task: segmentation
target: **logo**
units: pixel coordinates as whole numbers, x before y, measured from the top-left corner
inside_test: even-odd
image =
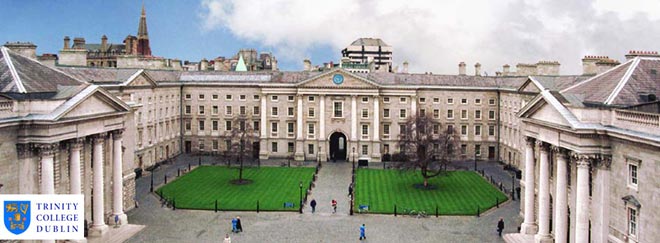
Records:
[[[334,84],[338,85],[342,84],[344,80],[344,79],[343,75],[339,74],[335,74],[332,79]]]
[[[30,214],[31,210],[30,205],[31,205],[30,201],[4,201],[4,219],[5,226],[9,232],[18,235],[26,231],[30,224],[31,215]]]

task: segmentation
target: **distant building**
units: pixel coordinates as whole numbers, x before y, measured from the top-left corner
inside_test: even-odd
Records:
[[[365,66],[373,62],[374,67],[373,70],[380,71],[392,72],[392,56],[393,48],[380,39],[378,38],[361,38],[356,40],[340,52],[342,52],[342,65],[346,64],[349,67],[354,67],[358,69],[368,68]]]
[[[201,64],[199,70],[204,71],[212,70],[217,71],[278,71],[277,60],[273,54],[269,52],[263,52],[259,53],[254,49],[242,49],[231,58],[218,57],[209,62],[206,68],[201,68]]]

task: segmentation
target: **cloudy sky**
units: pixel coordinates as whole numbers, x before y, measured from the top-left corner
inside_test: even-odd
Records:
[[[315,64],[339,60],[341,49],[359,37],[378,37],[394,47],[394,60],[396,65],[409,60],[411,71],[456,74],[459,61],[468,63],[470,73],[475,62],[481,62],[484,71],[491,75],[505,64],[534,63],[540,60],[555,60],[561,62],[561,74],[581,74],[580,59],[585,55],[606,55],[622,61],[627,50],[660,50],[660,0],[501,0],[497,1],[481,0],[445,0],[441,1],[409,0],[402,1],[384,0],[334,0],[330,1],[302,0],[203,0],[199,2],[158,1],[146,0],[147,11],[152,48],[156,55],[195,61],[205,58],[233,55],[239,48],[248,47],[274,52],[284,70],[299,70],[303,59],[310,58]],[[61,40],[64,35],[87,37],[88,42],[99,42],[100,36],[106,33],[112,42],[120,43],[127,34],[135,34],[141,1],[122,0],[109,2],[65,1],[34,2],[8,1],[0,12],[14,23],[0,26],[0,41],[31,41],[40,46],[38,52],[56,53],[61,47]]]

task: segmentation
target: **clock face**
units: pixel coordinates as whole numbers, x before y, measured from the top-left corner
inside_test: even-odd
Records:
[[[332,79],[334,84],[338,85],[342,84],[344,80],[344,79],[343,75],[339,74],[335,74]]]

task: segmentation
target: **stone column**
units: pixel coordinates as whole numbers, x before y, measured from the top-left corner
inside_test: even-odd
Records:
[[[324,162],[327,161],[327,154],[325,148],[326,135],[325,132],[325,98],[326,98],[324,94],[319,95],[319,135],[318,139],[319,143],[319,154],[320,160]]]
[[[373,114],[373,134],[372,139],[373,137],[372,160],[374,162],[380,162],[381,160],[380,145],[380,140],[379,136],[380,130],[379,101],[379,97],[374,95],[373,100],[374,104],[373,109],[374,109]]]
[[[39,145],[39,153],[41,158],[40,162],[41,166],[41,175],[40,194],[55,194],[54,181],[54,155],[58,147],[56,142],[55,144],[43,144]]]
[[[602,202],[608,202],[610,194],[610,182],[611,160],[611,156],[602,155],[597,159],[596,169],[597,167],[596,177],[592,178],[596,181],[592,183],[597,191],[592,197],[592,201],[595,200]],[[593,209],[592,226],[592,242],[607,242],[609,229],[610,209],[609,204],[605,203],[598,204],[593,205],[598,207]]]
[[[524,221],[521,227],[521,233],[528,234],[535,234],[537,230],[537,226],[535,222],[534,207],[534,202],[535,198],[534,191],[535,186],[534,149],[534,139],[529,137],[526,138],[525,157],[525,176],[524,180],[525,184],[525,190]]]
[[[298,96],[297,94],[297,104],[296,111],[297,109],[296,126],[296,143],[295,152],[294,156],[296,161],[303,161],[304,159],[303,132],[303,126],[304,128],[303,121],[303,96],[299,94]]]
[[[81,153],[80,155],[82,149],[84,140],[81,138],[77,138],[70,142],[70,159],[69,157],[70,165],[70,194],[81,194]]]
[[[550,175],[549,170],[549,164],[548,159],[549,153],[549,146],[543,142],[538,139],[536,143],[540,149],[539,164],[540,168],[539,179],[538,207],[539,211],[538,230],[537,234],[535,236],[535,242],[552,242],[552,237],[550,234],[550,219],[549,180]]]
[[[587,156],[577,154],[573,156],[576,160],[577,168],[577,178],[576,201],[576,215],[575,238],[577,243],[584,243],[588,242],[589,238],[589,168],[589,159]]]
[[[411,105],[411,110],[410,114],[412,118],[413,117],[417,114],[417,96],[414,95],[410,97]]]
[[[348,148],[346,149],[351,149],[350,158],[350,159],[357,158],[356,153],[354,150],[357,150],[357,119],[357,96],[352,94],[351,99],[351,147],[353,148]]]
[[[108,227],[105,223],[104,218],[104,192],[103,169],[104,166],[103,161],[103,145],[107,134],[98,134],[93,139],[93,155],[92,159],[93,167],[93,190],[92,194],[93,198],[93,222],[90,231],[90,235],[95,236],[101,236],[108,231]]]
[[[268,95],[264,94],[261,96],[260,117],[260,145],[259,158],[262,159],[268,159],[268,155],[267,136],[268,132],[267,123],[267,96]]]
[[[567,152],[558,147],[553,147],[553,151],[557,155],[556,166],[557,164],[555,183],[556,181],[556,191],[554,208],[555,212],[554,223],[555,221],[554,238],[556,243],[563,243],[567,242],[568,226],[567,209],[568,211],[567,200]]]
[[[123,166],[122,151],[122,136],[123,130],[116,130],[112,132],[113,142],[113,206],[113,223],[114,221],[114,217],[119,217],[119,224],[122,225],[127,224],[127,217],[123,210],[123,171],[122,164]]]

